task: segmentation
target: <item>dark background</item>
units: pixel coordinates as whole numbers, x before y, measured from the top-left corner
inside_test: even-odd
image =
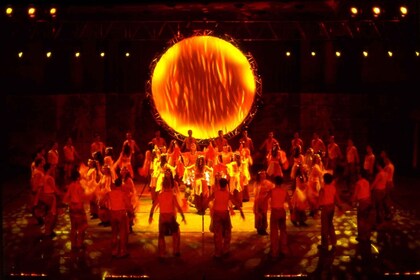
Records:
[[[9,4],[16,8],[13,17],[1,16],[1,36],[0,73],[1,95],[6,147],[3,159],[11,169],[28,167],[37,148],[57,140],[62,148],[67,137],[72,136],[76,147],[86,157],[94,133],[99,132],[107,145],[116,147],[118,152],[126,131],[130,130],[144,152],[155,131],[160,128],[152,112],[153,102],[147,98],[146,85],[150,78],[152,62],[166,50],[176,35],[187,37],[200,30],[210,30],[214,36],[231,36],[241,50],[252,57],[262,81],[261,99],[257,103],[258,111],[248,127],[249,133],[258,147],[271,129],[287,151],[294,131],[300,132],[307,148],[314,131],[327,143],[328,136],[334,134],[344,153],[347,138],[353,138],[362,159],[367,144],[371,144],[376,154],[383,149],[388,151],[395,163],[397,173],[418,173],[420,105],[418,94],[419,89],[420,59],[414,52],[419,50],[419,1],[411,1],[407,18],[400,18],[395,11],[396,0],[380,2],[386,10],[380,18],[373,18],[369,11],[370,1],[184,1],[180,2],[162,1],[137,2],[133,1],[116,1],[110,4],[89,1],[31,2],[39,9],[35,19],[29,19],[25,13],[29,2],[11,1],[1,5],[3,11]],[[347,12],[351,3],[359,4],[363,12],[358,18],[351,18]],[[51,18],[47,12],[52,5],[58,8],[57,18]],[[237,147],[238,136],[230,139],[232,147]],[[73,56],[76,50],[82,52],[79,60]],[[52,50],[52,58],[46,59],[45,52]],[[98,56],[100,50],[106,51],[105,59]],[[336,58],[335,50],[341,50],[343,56]],[[366,58],[360,54],[366,49],[370,55]],[[19,50],[24,52],[23,58],[16,57]],[[313,49],[318,53],[314,58],[309,54]],[[169,140],[172,136],[164,131],[163,135]],[[123,55],[128,50],[132,55],[128,58]],[[291,51],[291,57],[285,57],[285,51]],[[393,51],[393,57],[388,57],[387,51]]]

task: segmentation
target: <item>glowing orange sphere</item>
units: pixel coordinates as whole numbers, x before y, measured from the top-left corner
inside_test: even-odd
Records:
[[[218,130],[222,130],[225,134],[235,130],[247,116],[251,109],[256,93],[256,82],[252,68],[246,56],[232,44],[222,39],[211,36],[194,36],[182,40],[173,45],[161,56],[154,69],[151,81],[151,88],[154,105],[160,116],[169,127],[180,134],[186,136],[189,129],[193,130],[193,136],[198,139],[208,139],[216,137]]]

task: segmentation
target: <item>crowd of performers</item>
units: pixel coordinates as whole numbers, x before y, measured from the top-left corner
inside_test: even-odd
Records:
[[[114,148],[106,146],[97,134],[90,147],[91,157],[85,162],[78,154],[70,137],[63,147],[61,159],[57,141],[48,149],[41,149],[32,163],[30,209],[40,225],[44,225],[45,237],[55,237],[54,229],[60,209],[64,206],[68,207],[71,221],[71,248],[78,249],[83,246],[84,235],[88,226],[85,208],[88,203],[91,219],[99,219],[99,225],[112,227],[112,254],[116,257],[128,257],[127,246],[128,236],[136,222],[135,214],[139,207],[139,198],[147,187],[151,194],[152,201],[149,223],[153,221],[153,213],[159,208],[159,236],[158,249],[160,258],[166,254],[165,235],[172,235],[174,255],[179,256],[180,232],[176,217],[180,213],[185,223],[184,211],[192,207],[202,216],[210,208],[211,224],[210,229],[214,234],[216,258],[228,253],[231,230],[230,216],[237,209],[243,217],[242,207],[244,202],[249,202],[252,195],[255,228],[260,235],[269,235],[272,242],[271,255],[275,257],[287,251],[286,210],[290,213],[290,219],[294,226],[306,226],[307,217],[321,217],[321,249],[327,249],[330,244],[334,248],[336,243],[333,219],[335,206],[346,210],[346,205],[339,196],[337,188],[348,194],[350,205],[357,206],[358,242],[369,242],[372,228],[380,226],[384,220],[391,218],[390,193],[393,187],[394,166],[384,150],[377,159],[371,146],[367,146],[364,161],[360,160],[359,153],[352,140],[348,139],[344,154],[332,135],[327,146],[316,133],[304,153],[304,141],[295,133],[288,153],[280,147],[280,142],[274,138],[272,131],[257,150],[246,130],[242,133],[237,150],[233,149],[220,130],[217,138],[211,140],[204,146],[199,146],[191,131],[182,143],[172,140],[168,146],[158,131],[150,142],[141,166],[137,167],[133,162],[134,155],[141,152],[131,133],[127,133],[118,157],[114,159]],[[264,155],[255,176],[251,170],[256,153]],[[144,187],[141,191],[135,187],[134,177],[145,179]],[[58,167],[62,161],[62,177]],[[272,214],[268,220],[269,209]]]

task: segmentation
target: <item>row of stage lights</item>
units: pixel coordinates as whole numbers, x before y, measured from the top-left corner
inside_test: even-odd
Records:
[[[366,7],[354,6],[350,6],[348,11],[352,18],[357,18],[363,15],[368,16],[373,16],[373,18],[380,18],[383,13],[387,12],[387,8],[383,7],[379,5],[372,5],[374,6]],[[409,12],[408,6],[404,5],[401,5],[390,8],[394,10],[389,13],[400,18],[403,18],[407,16]],[[29,18],[36,18],[38,13],[37,6],[31,5],[26,8],[26,13]],[[56,18],[58,10],[56,6],[52,6],[47,9],[42,11],[43,14],[48,14],[52,18]],[[15,13],[14,6],[7,6],[5,9],[5,14],[9,17],[13,17]]]
[[[77,59],[81,58],[82,54],[81,52],[77,51],[73,53],[73,57]],[[45,53],[45,57],[49,59],[53,58],[53,53],[52,51],[48,51]],[[391,58],[395,56],[395,52],[388,50],[386,53],[387,56]],[[369,51],[365,50],[361,51],[361,53],[362,57],[369,57]],[[334,54],[337,58],[343,57],[343,53],[340,51],[335,51]],[[106,52],[103,51],[98,53],[98,56],[103,59],[106,57]],[[286,51],[285,53],[284,51],[284,56],[288,57],[292,57],[293,53],[290,51]],[[22,58],[24,57],[24,53],[25,52],[21,51],[17,53],[17,57],[21,59]],[[129,52],[125,52],[121,54],[127,58],[129,58],[133,55]],[[319,54],[315,51],[311,51],[310,50],[309,55],[313,57],[315,57]],[[413,52],[413,56],[416,57],[420,57],[420,51],[418,50],[417,50]]]
[[[46,16],[46,15],[53,19],[57,17],[58,9],[57,7],[53,6],[51,6],[47,8],[39,9],[35,6],[34,5],[30,5],[23,10],[27,15],[30,19],[34,19],[38,17],[42,14],[42,16]],[[7,6],[4,11],[6,16],[11,18],[15,16],[16,15],[16,11],[14,7],[12,6]],[[21,8],[20,10],[19,8],[19,13],[22,12]]]
[[[363,15],[368,16],[366,17],[380,18],[381,16],[386,10],[385,8],[378,5],[372,5],[374,6],[364,8],[356,6],[350,6],[349,8],[349,12],[352,18],[357,18],[362,16]],[[408,15],[409,11],[408,7],[404,5],[400,5],[393,8],[395,10],[390,12],[390,13],[399,18],[404,18]]]

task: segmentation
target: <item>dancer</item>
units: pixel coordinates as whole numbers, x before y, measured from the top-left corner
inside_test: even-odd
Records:
[[[111,191],[111,187],[113,180],[111,169],[109,165],[105,164],[102,168],[102,170],[98,184],[98,186],[97,190],[95,194],[97,199],[98,207],[98,217],[101,221],[98,225],[105,226],[109,226],[110,224],[110,211],[108,205],[105,203],[104,198],[107,193]]]
[[[230,245],[231,239],[231,233],[232,227],[230,215],[234,215],[235,213],[231,206],[232,204],[237,205],[241,215],[242,219],[245,220],[245,217],[241,207],[239,207],[233,197],[228,190],[228,180],[224,178],[221,178],[218,183],[219,187],[212,195],[210,199],[212,206],[211,210],[212,228],[214,235],[214,241],[215,249],[214,258],[219,259],[223,256],[228,256],[229,252]]]
[[[54,238],[56,235],[54,231],[53,231],[56,225],[57,219],[57,204],[58,196],[63,195],[63,194],[57,187],[55,183],[54,172],[53,167],[48,162],[44,166],[45,173],[44,178],[44,182],[43,186],[38,189],[34,204],[37,205],[40,201],[47,206],[47,213],[44,220],[45,227],[44,231],[45,237]]]
[[[215,147],[216,148],[218,152],[222,152],[224,146],[229,146],[229,144],[226,138],[224,138],[223,132],[224,131],[220,130],[218,132],[218,137],[217,137],[214,139]]]
[[[197,143],[196,139],[191,135],[193,135],[193,131],[191,129],[187,131],[188,135],[185,139],[184,139],[181,147],[181,151],[183,152],[187,152],[191,150],[191,145],[193,144],[197,144]]]
[[[267,231],[268,225],[267,212],[268,214],[268,202],[266,198],[269,191],[274,188],[274,184],[266,178],[266,170],[262,170],[257,173],[257,177],[254,186],[254,202],[253,209],[255,220],[254,225],[259,235],[268,235]]]
[[[89,193],[84,189],[80,183],[80,174],[77,169],[73,169],[70,179],[72,179],[67,188],[67,191],[63,198],[64,203],[68,204],[69,208],[69,212],[71,225],[70,235],[71,247],[72,250],[79,250],[83,248],[83,244],[85,237],[85,233],[88,227],[87,218],[85,210],[84,205],[89,199]]]
[[[108,204],[110,211],[111,224],[112,232],[112,258],[124,258],[129,256],[127,249],[128,238],[129,220],[128,216],[131,210],[131,204],[127,195],[122,189],[122,178],[117,178],[114,182],[111,187],[111,191],[106,194],[104,200]]]
[[[253,160],[252,158],[250,149],[245,147],[240,150],[240,160],[241,162],[239,168],[240,166],[240,183],[242,187],[242,201],[247,203],[250,199],[249,191],[249,187],[248,186],[251,180],[250,168],[253,164]]]
[[[368,182],[366,172],[365,170],[361,170],[361,171],[358,175],[358,179],[355,186],[355,191],[352,197],[352,201],[357,207],[357,226],[358,234],[356,240],[360,242],[370,242],[370,238],[372,225],[372,221],[370,219],[370,215],[372,211],[371,193],[369,180]]]
[[[149,221],[150,225],[153,221],[153,215],[155,210],[159,205],[159,224],[158,247],[158,256],[160,260],[166,256],[166,250],[165,235],[172,235],[173,247],[173,255],[179,258],[180,254],[180,233],[179,224],[176,220],[177,213],[181,213],[182,221],[186,224],[185,216],[181,207],[178,202],[176,195],[173,189],[175,183],[172,176],[164,176],[162,183],[162,192],[159,193],[150,210]]]
[[[63,147],[64,171],[64,181],[66,184],[70,180],[72,172],[75,166],[76,162],[76,160],[80,160],[80,157],[78,153],[73,144],[72,139],[73,138],[69,137],[66,143]]]
[[[318,217],[319,200],[318,202],[319,196],[319,192],[323,183],[323,176],[324,172],[322,169],[321,156],[315,153],[313,161],[313,165],[309,173],[308,182],[307,195],[309,204],[310,212],[310,217]]]
[[[288,170],[289,166],[289,165],[287,157],[285,151],[283,151],[278,143],[274,143],[272,151],[267,155],[268,168],[267,169],[267,174],[269,178],[273,178],[277,176],[284,177],[283,170]]]
[[[275,176],[274,181],[275,187],[268,192],[267,198],[270,202],[271,211],[270,220],[270,239],[271,257],[276,258],[281,255],[285,255],[289,252],[287,243],[286,220],[286,212],[284,208],[284,204],[287,203],[290,205],[290,200],[285,187],[283,184],[283,178],[280,176]]]
[[[292,223],[296,226],[308,226],[305,222],[307,219],[306,211],[309,209],[309,206],[306,193],[308,184],[307,179],[303,170],[303,166],[299,165],[296,169],[296,176],[295,180],[296,184],[296,187],[291,199],[291,219]]]
[[[317,247],[322,251],[328,251],[330,243],[332,247],[331,251],[335,251],[337,241],[333,221],[333,219],[336,205],[342,212],[343,210],[342,204],[339,198],[337,193],[333,175],[329,173],[325,173],[323,176],[323,185],[320,191],[319,198],[319,203],[321,210],[321,244]]]

